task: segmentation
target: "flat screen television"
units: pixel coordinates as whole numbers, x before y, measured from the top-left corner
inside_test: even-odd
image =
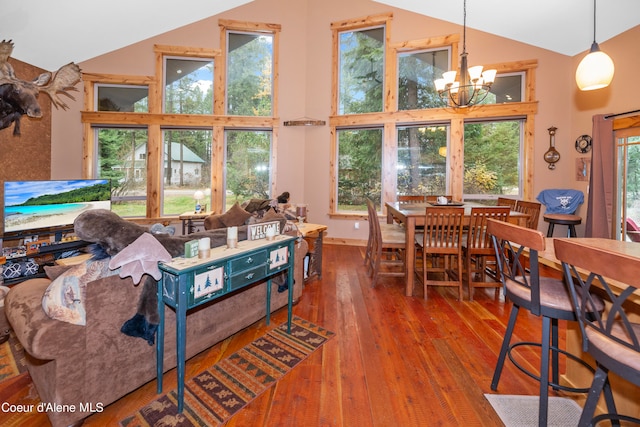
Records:
[[[76,180],[11,181],[4,181],[4,213],[3,230],[5,235],[37,233],[48,229],[54,232],[64,229],[72,229],[75,218],[81,213],[90,209],[111,209],[111,185],[109,179],[78,179]]]

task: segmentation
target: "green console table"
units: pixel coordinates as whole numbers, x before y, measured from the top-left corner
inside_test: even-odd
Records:
[[[176,311],[176,332],[178,399],[178,412],[183,411],[186,339],[186,319],[187,311],[202,304],[213,303],[219,297],[245,288],[263,279],[267,279],[266,294],[266,323],[270,322],[271,292],[271,277],[280,272],[287,270],[288,298],[288,332],[290,332],[292,316],[294,276],[294,245],[296,237],[278,234],[271,242],[264,239],[251,241],[247,240],[238,242],[237,248],[229,249],[224,246],[211,249],[210,256],[204,259],[194,258],[174,258],[171,262],[158,264],[163,277],[158,283],[158,310],[160,319],[157,334],[156,350],[157,364],[157,392],[162,393],[162,385],[164,350],[164,306],[168,305]]]

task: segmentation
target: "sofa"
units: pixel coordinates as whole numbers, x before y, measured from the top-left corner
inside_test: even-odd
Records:
[[[136,313],[143,286],[134,284],[133,279],[110,275],[87,283],[85,300],[86,325],[79,325],[52,319],[44,312],[42,299],[52,280],[44,278],[31,279],[14,286],[5,299],[6,315],[25,351],[29,373],[43,403],[61,405],[57,407],[48,404],[47,413],[53,427],[79,425],[87,416],[156,378],[156,347],[141,338],[125,335],[120,328]],[[265,283],[263,282],[191,310],[187,316],[186,358],[191,357],[265,317]],[[176,367],[175,311],[165,306],[164,371]],[[304,284],[303,259],[307,252],[307,244],[302,238],[295,243],[294,267],[294,302],[301,296]],[[272,281],[271,312],[287,305],[288,292],[277,292],[277,283]],[[246,231],[240,230],[239,235],[246,235]]]

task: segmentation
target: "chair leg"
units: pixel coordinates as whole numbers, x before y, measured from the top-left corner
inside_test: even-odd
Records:
[[[511,309],[510,317],[508,323],[496,366],[491,384],[491,390],[496,391],[497,389],[501,374],[508,351],[509,350],[510,342],[517,318],[519,307],[514,304]]]
[[[539,427],[547,427],[548,409],[548,398],[549,376],[549,354],[551,326],[551,320],[549,317],[543,316],[542,321],[543,324],[542,335],[540,378],[539,407]]]
[[[568,237],[577,237],[575,226],[572,224],[568,226]]]
[[[551,358],[552,356],[551,365],[552,383],[559,384],[559,352],[555,349],[558,349],[559,344],[558,331],[558,319],[551,319]]]
[[[591,387],[588,393],[587,399],[583,408],[578,426],[581,427],[591,426],[591,421],[594,415],[600,395],[608,381],[608,370],[599,364],[598,364]]]
[[[548,227],[547,236],[548,237],[553,237],[554,227],[555,224],[552,222],[550,222]]]

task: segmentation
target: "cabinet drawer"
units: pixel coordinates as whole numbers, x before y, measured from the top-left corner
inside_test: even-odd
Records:
[[[262,264],[256,266],[252,268],[247,268],[243,271],[239,273],[232,275],[230,279],[230,289],[231,291],[256,282],[266,276],[266,264]]]
[[[267,254],[266,249],[262,251],[254,252],[254,253],[231,260],[230,265],[231,270],[231,274],[235,274],[241,272],[245,270],[254,268],[255,266],[262,265],[266,264],[267,258]]]
[[[188,306],[192,307],[223,294],[227,292],[224,270],[224,265],[212,265],[198,270],[193,273],[192,281],[189,285],[188,302]]]

